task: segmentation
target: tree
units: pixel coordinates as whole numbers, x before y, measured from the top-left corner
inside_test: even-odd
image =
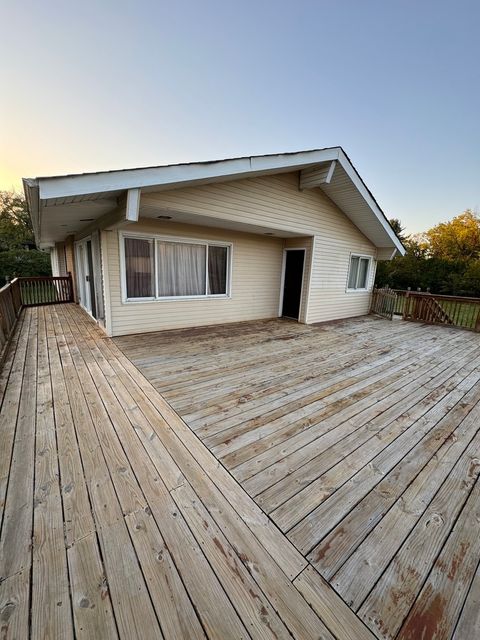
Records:
[[[391,226],[402,243],[403,241],[404,243],[405,237],[403,234],[405,228],[402,224],[400,220],[397,218],[390,218],[389,222]]]
[[[19,276],[47,276],[51,275],[51,266],[49,253],[41,251],[35,250],[16,249],[11,251],[0,251],[0,286],[3,286],[7,281]]]
[[[480,217],[470,209],[445,223],[440,223],[424,233],[400,237],[406,249],[406,256],[399,256],[388,262],[379,262],[377,269],[376,284],[380,286],[388,285],[396,289],[416,288],[429,289],[434,293],[464,296],[480,296]],[[390,221],[397,232],[403,230],[399,221]]]
[[[425,236],[428,242],[431,255],[438,258],[449,260],[468,260],[480,258],[480,217],[476,213],[469,209],[465,211],[448,222],[438,224],[426,232]]]
[[[28,244],[35,244],[33,230],[25,199],[23,195],[14,192],[2,191],[0,194],[0,251],[8,251],[18,249],[23,249]]]
[[[32,225],[24,196],[14,192],[2,191],[0,195],[0,287],[8,280],[18,276],[38,276],[51,274],[49,254],[35,249],[35,243]]]

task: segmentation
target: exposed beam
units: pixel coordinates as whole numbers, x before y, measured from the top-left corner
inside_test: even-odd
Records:
[[[83,229],[75,234],[75,240],[79,240],[83,237],[90,235],[94,230],[113,230],[127,223],[125,211],[125,207],[118,207],[113,210],[101,216]]]
[[[324,184],[330,184],[336,165],[336,160],[333,161],[301,170],[300,174],[299,189],[301,190],[319,187]]]
[[[141,189],[129,189],[124,197],[121,198],[116,208],[99,217],[89,225],[75,235],[76,239],[89,235],[96,230],[113,230],[125,224],[137,222],[139,218],[140,194]]]
[[[127,190],[126,205],[126,220],[129,222],[137,222],[139,218],[140,196],[141,189],[137,188],[132,188]]]

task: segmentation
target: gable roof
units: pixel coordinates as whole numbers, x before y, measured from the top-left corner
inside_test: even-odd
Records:
[[[297,152],[243,157],[203,162],[195,162],[139,168],[23,179],[24,188],[37,242],[41,246],[47,246],[71,233],[77,233],[89,223],[116,208],[119,200],[129,189],[139,189],[143,192],[155,191],[285,172],[300,171],[304,174],[304,188],[320,187],[375,246],[404,254],[405,250],[372,194],[341,147],[333,147]]]

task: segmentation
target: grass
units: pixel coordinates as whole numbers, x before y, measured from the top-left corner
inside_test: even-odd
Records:
[[[457,326],[471,329],[475,329],[475,326],[480,309],[480,302],[464,302],[453,300],[437,299],[438,303],[450,318],[454,326]],[[403,315],[406,297],[400,294],[397,298],[394,311],[395,315]],[[434,294],[431,296],[435,298]]]

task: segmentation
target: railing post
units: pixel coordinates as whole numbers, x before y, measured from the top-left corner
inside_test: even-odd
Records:
[[[479,308],[474,328],[475,332],[480,332],[480,306]]]
[[[407,319],[409,306],[410,306],[410,288],[409,286],[405,294],[405,299],[403,309],[402,319],[405,320]]]
[[[73,282],[72,273],[68,271],[68,302],[72,302],[74,301],[73,294]]]

